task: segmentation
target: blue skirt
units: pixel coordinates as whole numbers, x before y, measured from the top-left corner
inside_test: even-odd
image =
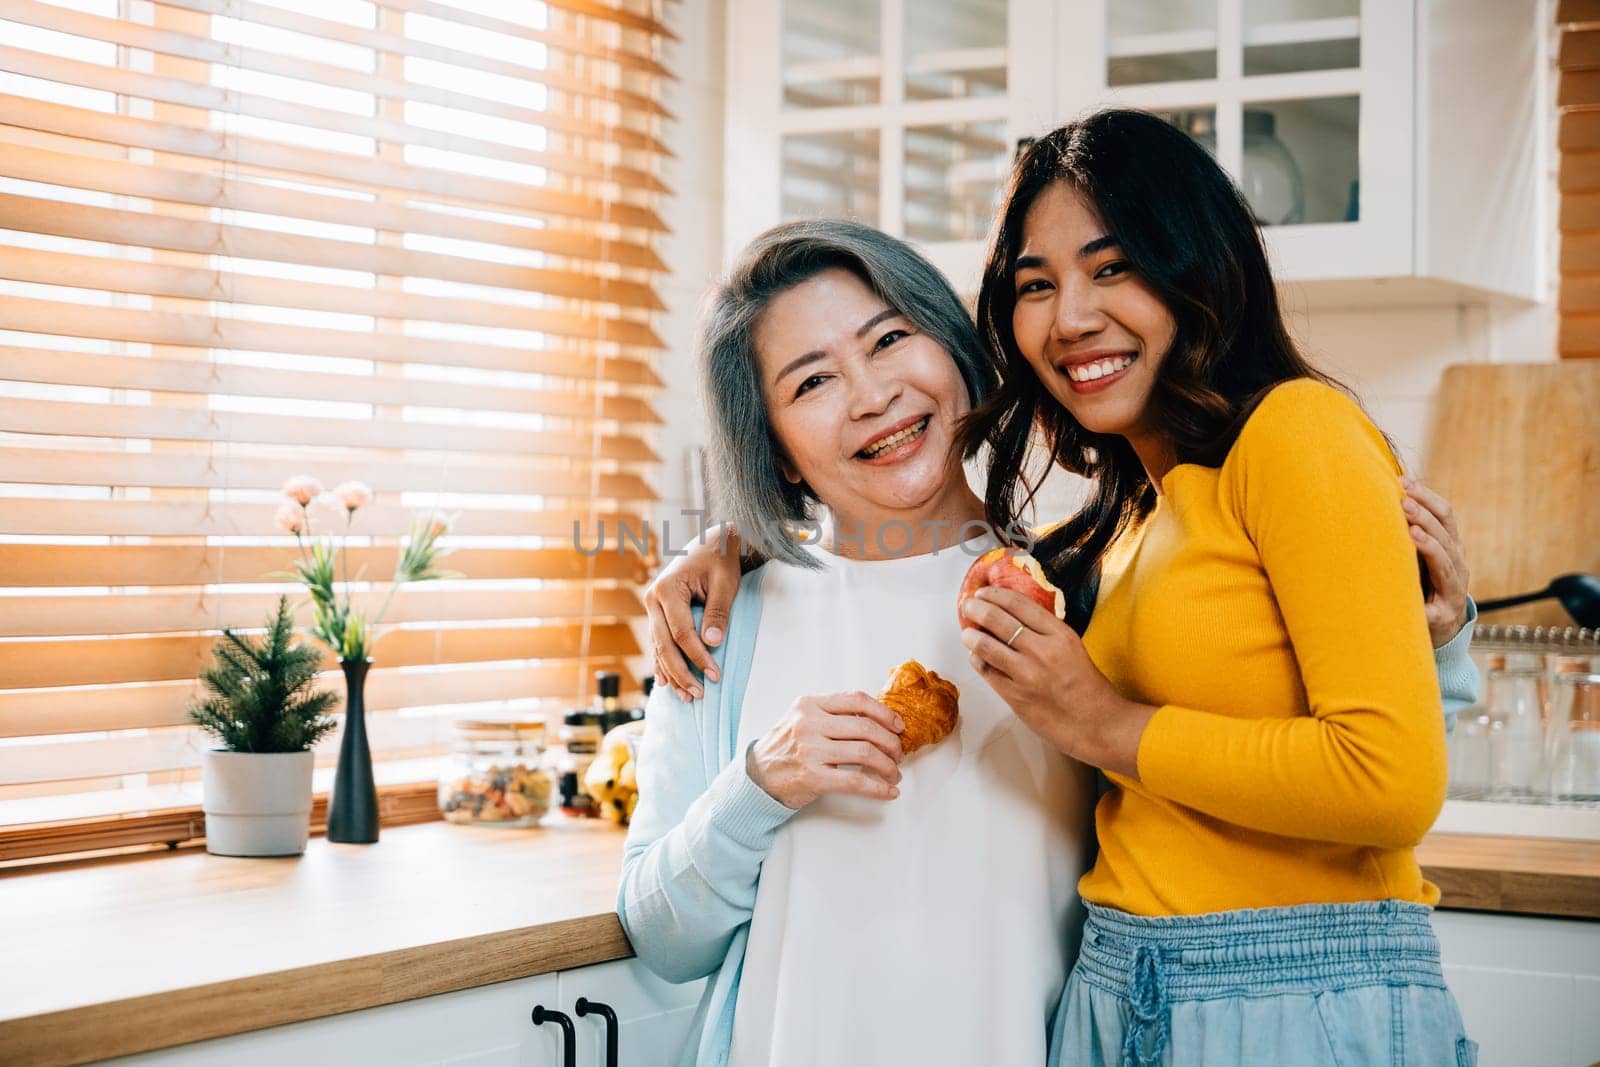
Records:
[[[1081,952],[1054,1017],[1050,1064],[1068,1067],[1346,1067],[1357,1066],[1475,1067],[1477,1046],[1466,1037],[1459,1011],[1442,975],[1438,945],[1426,906],[1397,900],[1233,911],[1192,916],[1142,917],[1088,903]]]

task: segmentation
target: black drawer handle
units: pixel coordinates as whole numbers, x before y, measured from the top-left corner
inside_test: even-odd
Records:
[[[532,1011],[532,1022],[537,1026],[541,1026],[548,1022],[554,1022],[560,1026],[563,1034],[562,1053],[562,1067],[576,1067],[576,1038],[574,1024],[566,1014],[537,1005]]]
[[[599,1015],[604,1019],[606,1028],[606,1044],[605,1067],[618,1067],[619,1062],[618,1043],[618,1019],[615,1011],[609,1005],[579,997],[576,1003],[576,1015],[581,1018],[593,1014]]]

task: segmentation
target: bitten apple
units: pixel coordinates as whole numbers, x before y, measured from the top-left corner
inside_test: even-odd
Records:
[[[1011,548],[1001,547],[986,552],[973,563],[963,580],[958,599],[958,617],[963,628],[978,627],[976,623],[960,612],[960,605],[985,586],[996,586],[1021,592],[1060,619],[1065,619],[1065,598],[1063,593],[1046,578],[1040,564],[1028,554]]]

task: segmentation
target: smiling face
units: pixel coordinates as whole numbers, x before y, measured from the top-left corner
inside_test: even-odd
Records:
[[[865,522],[869,549],[883,522],[910,522],[917,533],[928,520],[967,521],[977,502],[966,482],[954,441],[956,423],[971,408],[966,387],[954,360],[943,346],[886,303],[852,272],[836,268],[821,273],[775,297],[763,314],[754,334],[763,394],[783,461],[784,477],[806,484],[850,531]],[[885,535],[890,544],[898,548],[905,534]]]
[[[1070,185],[1058,181],[1041,192],[1026,216],[1021,247],[1014,266],[1015,304],[1012,323],[1017,346],[1047,390],[1086,430],[1127,437],[1150,467],[1147,451],[1160,452],[1161,435],[1150,425],[1149,402],[1162,363],[1175,335],[1175,320],[1164,304],[1128,263],[1091,202]]]

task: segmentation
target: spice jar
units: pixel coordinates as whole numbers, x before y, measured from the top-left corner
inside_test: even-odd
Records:
[[[586,773],[598,753],[602,736],[599,713],[578,710],[567,714],[559,734],[559,741],[554,761],[558,777],[562,811],[569,815],[587,817],[599,816],[599,806],[583,784]]]
[[[447,773],[440,778],[438,798],[442,816],[450,822],[517,827],[535,826],[550,810],[554,782],[543,764],[545,726],[542,721],[458,720],[454,725],[454,744]]]

